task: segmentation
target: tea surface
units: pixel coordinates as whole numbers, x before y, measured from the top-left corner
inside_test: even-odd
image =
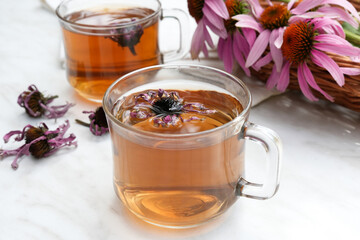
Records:
[[[141,130],[160,133],[177,134],[191,133],[209,130],[220,126],[230,121],[243,111],[242,107],[238,100],[229,95],[209,90],[183,91],[185,90],[165,90],[166,94],[176,93],[177,97],[176,102],[164,101],[160,107],[160,112],[153,111],[154,105],[160,102],[164,99],[170,99],[173,97],[158,97],[158,90],[153,89],[140,92],[134,93],[127,97],[122,101],[121,106],[116,114],[116,116],[119,120],[136,128]],[[157,124],[156,120],[160,118],[160,120],[168,115],[173,116],[175,115],[176,119],[168,124]],[[139,97],[146,95],[149,97],[153,94],[149,102]],[[135,112],[145,113],[140,117],[133,114]],[[173,111],[169,110],[173,107]]]

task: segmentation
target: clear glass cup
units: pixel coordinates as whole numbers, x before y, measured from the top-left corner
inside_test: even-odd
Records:
[[[112,139],[114,168],[114,185],[116,193],[126,207],[138,217],[150,223],[161,226],[176,228],[191,227],[208,221],[224,213],[236,200],[240,196],[258,199],[267,199],[272,197],[277,191],[279,183],[281,152],[281,142],[277,134],[271,130],[248,121],[251,104],[251,96],[249,90],[241,80],[223,71],[210,67],[191,65],[160,65],[137,70],[122,77],[109,87],[103,99],[103,105],[107,118]],[[176,89],[182,89],[201,90],[213,86],[217,89],[225,90],[237,99],[243,107],[243,111],[237,115],[234,119],[219,127],[200,132],[183,134],[167,134],[142,131],[121,122],[115,116],[123,98],[136,88],[141,87],[145,89],[156,86],[166,89],[175,89],[171,82],[179,81],[185,84],[178,84]],[[244,179],[244,163],[251,159],[244,159],[245,153],[245,140],[250,140],[258,143],[265,148],[267,166],[265,182],[261,184],[250,183]]]
[[[66,71],[68,81],[80,95],[90,100],[100,102],[107,88],[117,79],[128,72],[145,67],[159,64],[181,58],[188,52],[188,16],[181,9],[162,9],[159,0],[65,0],[55,9],[62,28],[64,47],[66,58]],[[175,19],[179,25],[179,32],[178,36],[167,35],[167,41],[178,41],[180,48],[162,53],[159,47],[159,25],[160,21],[167,18]]]

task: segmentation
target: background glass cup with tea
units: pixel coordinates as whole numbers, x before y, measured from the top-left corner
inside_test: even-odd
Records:
[[[241,80],[223,71],[208,67],[191,65],[160,65],[137,70],[122,77],[110,86],[104,96],[103,105],[108,121],[113,145],[114,179],[115,192],[129,210],[140,218],[150,223],[161,226],[178,228],[194,226],[210,220],[222,214],[234,203],[238,196],[259,199],[269,199],[276,193],[279,183],[281,152],[281,142],[277,134],[271,130],[248,121],[251,103],[251,96],[249,90]],[[216,110],[218,114],[209,115],[211,121],[224,122],[218,126],[200,131],[172,134],[171,129],[177,128],[148,128],[152,131],[144,131],[143,122],[133,124],[125,119],[132,116],[121,109],[128,105],[127,99],[134,94],[148,89],[153,96],[159,88],[169,92],[179,91],[186,91],[191,100],[198,100]],[[245,140],[250,140],[258,143],[263,146],[266,153],[267,166],[265,182],[261,184],[250,183],[244,179],[244,167],[245,161],[251,161],[251,158],[245,160]],[[195,121],[191,127],[196,127],[202,121]]]
[[[62,28],[66,62],[66,71],[68,80],[80,95],[90,100],[100,102],[107,88],[118,78],[128,72],[144,67],[158,64],[181,58],[187,53],[188,23],[188,18],[186,13],[179,9],[162,9],[158,0],[73,0],[65,0],[55,9]],[[179,49],[162,53],[159,48],[159,21],[167,18],[176,19],[179,26],[178,40],[175,36],[167,36],[169,41],[179,41]]]

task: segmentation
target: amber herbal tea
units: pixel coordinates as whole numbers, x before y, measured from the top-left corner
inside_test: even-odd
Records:
[[[148,17],[153,14],[154,10],[140,7],[134,8],[107,7],[105,8],[98,7],[74,12],[69,14],[64,17],[65,21],[73,24],[62,24],[63,33],[67,62],[67,76],[70,83],[82,96],[92,100],[101,100],[107,88],[118,78],[126,73],[136,69],[160,63],[160,55],[158,45],[158,17],[153,17],[143,21],[137,21]]]
[[[235,97],[224,90],[209,84],[186,81],[172,81],[163,84],[159,82],[145,85],[140,88],[136,88],[119,99],[113,108],[113,114],[123,125],[144,132],[144,138],[138,139],[132,134],[119,131],[114,126],[111,131],[114,153],[114,182],[116,192],[126,206],[134,213],[143,219],[159,225],[188,226],[203,222],[223,213],[236,200],[235,189],[244,168],[243,140],[232,132],[219,131],[216,137],[196,136],[196,134],[208,131],[213,131],[234,119],[243,111],[243,107]],[[146,138],[146,132],[162,135],[161,140],[154,137]],[[175,139],[171,137],[182,133],[185,138]]]

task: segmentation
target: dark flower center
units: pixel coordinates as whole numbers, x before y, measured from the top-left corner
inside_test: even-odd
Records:
[[[198,22],[203,17],[203,13],[202,10],[204,6],[204,0],[188,0],[188,7],[190,15]]]
[[[140,42],[140,39],[144,32],[142,26],[138,24],[139,25],[134,25],[124,28],[120,28],[112,30],[111,31],[113,35],[105,38],[109,38],[115,42],[117,42],[119,46],[124,47],[128,47],[130,51],[131,51],[133,55],[136,55],[135,46],[136,45]],[[137,20],[132,18],[130,22],[136,21]]]
[[[44,99],[44,98],[41,92],[34,92],[29,99],[29,101],[27,103],[30,109],[35,113],[42,113],[38,116],[40,117],[45,111],[46,110],[42,108],[39,103],[41,102],[41,103],[45,104]],[[26,110],[28,112],[29,112],[27,108]],[[25,96],[26,98],[26,95]]]
[[[287,8],[286,5],[280,4],[275,4],[272,6],[270,6],[265,9],[261,15],[259,20],[262,25],[265,29],[273,30],[278,28],[287,26],[288,25],[288,21],[290,17],[290,12]]]
[[[96,109],[95,114],[95,124],[105,128],[109,127],[108,126],[106,116],[104,111],[102,107],[100,107]]]
[[[248,4],[247,4],[241,0],[226,0],[225,3],[230,16],[230,18],[226,20],[224,20],[225,25],[227,32],[233,33],[236,29],[236,25],[235,27],[236,21],[237,20],[231,19],[232,15],[233,16],[241,14],[247,14],[249,11]]]
[[[153,103],[151,107],[151,110],[157,115],[167,115],[180,114],[182,111],[183,105],[177,100],[172,97],[163,97]]]
[[[46,135],[47,139],[41,140],[31,145],[29,149],[30,153],[36,158],[42,158],[44,154],[45,154],[51,150],[51,148],[47,140],[54,138],[58,135],[56,134],[48,134],[50,135]],[[47,129],[43,127],[38,128],[34,127],[31,127],[26,131],[25,136],[25,140],[26,144],[28,144],[34,140],[42,136],[45,136],[45,132],[49,129]]]
[[[286,59],[291,63],[297,64],[305,61],[309,56],[313,47],[313,40],[315,33],[314,28],[313,30],[313,25],[306,22],[302,22],[300,21],[290,25],[285,31],[283,38],[282,52]]]

